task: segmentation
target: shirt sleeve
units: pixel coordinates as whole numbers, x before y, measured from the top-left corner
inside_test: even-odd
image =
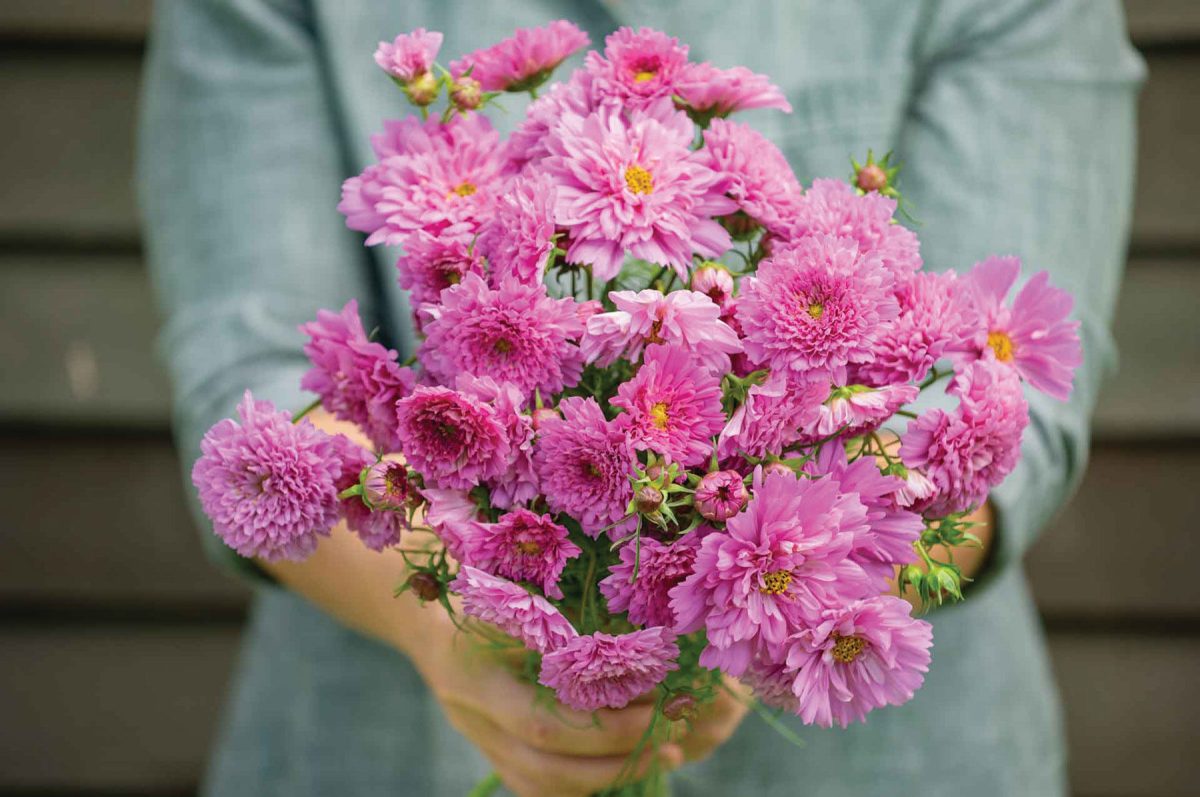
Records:
[[[245,389],[292,412],[308,402],[298,386],[305,364],[298,325],[314,317],[319,307],[341,307],[350,296],[368,300],[370,263],[360,237],[346,229],[336,209],[340,185],[348,170],[318,47],[305,4],[286,0],[175,0],[157,4],[146,68],[140,128],[138,176],[148,260],[165,319],[159,348],[172,376],[174,428],[194,514],[204,529],[212,528],[199,509],[189,478],[203,433],[220,418],[230,416]],[[220,565],[244,575],[261,578],[259,569],[224,546],[214,534],[204,533],[206,550]]]
[[[1129,236],[1136,133],[1136,98],[1145,68],[1128,41],[1120,4],[1111,0],[1023,1],[974,0],[931,5],[920,47],[921,74],[902,132],[899,153],[912,167],[901,176],[901,187],[912,203],[926,263],[930,268],[966,270],[989,254],[1016,254],[1023,260],[1025,278],[1045,268],[1054,284],[1073,293],[1084,355],[1069,402],[1060,402],[1030,390],[1031,422],[1023,440],[1021,465],[990,497],[997,512],[999,542],[991,565],[996,568],[1019,558],[1075,488],[1087,464],[1090,419],[1103,376],[1115,365],[1115,348],[1110,329]]]

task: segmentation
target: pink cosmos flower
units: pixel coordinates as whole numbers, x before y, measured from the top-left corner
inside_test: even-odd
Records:
[[[913,547],[924,527],[921,517],[897,505],[896,495],[906,484],[899,477],[882,474],[872,457],[862,457],[849,463],[843,446],[824,446],[818,457],[807,464],[805,470],[815,476],[836,480],[842,492],[856,494],[867,509],[867,524],[858,530],[849,556],[875,579],[875,592],[885,592],[894,573],[894,566],[914,561],[916,557]]]
[[[548,176],[541,172],[516,178],[498,201],[492,220],[484,226],[479,238],[478,248],[487,257],[489,268],[489,283],[496,288],[509,276],[522,284],[533,285],[541,283],[549,257],[554,247],[555,224],[554,217],[556,195],[554,181]]]
[[[663,680],[668,672],[678,669],[677,658],[679,654],[674,635],[665,628],[653,627],[615,636],[599,632],[585,636],[577,636],[544,657],[539,682],[555,690],[558,699],[572,708],[582,711],[592,711],[604,708],[622,708],[635,698],[647,692]]]
[[[427,503],[425,522],[442,540],[451,556],[461,562],[466,558],[467,542],[476,532],[480,514],[479,507],[466,491],[425,487],[420,491]]]
[[[434,234],[460,223],[476,230],[503,190],[502,159],[499,136],[484,115],[472,114],[441,124],[432,119],[439,129],[430,131],[428,122],[398,123],[372,142],[378,151],[397,151],[344,183],[339,210],[346,215],[348,227],[369,233],[367,244],[402,245],[413,232],[423,229]],[[404,140],[404,134],[412,134],[413,141]]]
[[[392,43],[380,42],[374,56],[375,61],[384,71],[397,80],[408,82],[426,73],[435,61],[443,40],[443,34],[439,32],[430,32],[423,28],[417,28],[410,33],[397,36]]]
[[[789,235],[793,239],[815,234],[845,236],[855,239],[862,252],[875,254],[886,269],[898,279],[908,278],[922,267],[917,236],[910,230],[892,221],[897,202],[876,192],[859,195],[848,183],[833,179],[817,179],[802,198]]]
[[[696,554],[700,546],[701,532],[697,529],[668,544],[644,535],[637,543],[627,543],[619,549],[620,562],[609,567],[609,575],[598,584],[607,602],[610,613],[627,612],[629,621],[638,626],[672,626],[675,622],[675,616],[670,607],[669,591],[691,574]]]
[[[445,229],[436,234],[419,229],[405,240],[405,252],[397,259],[398,284],[409,292],[413,306],[431,302],[438,302],[442,291],[461,282],[468,273],[484,274],[484,262],[470,225],[460,224]]]
[[[819,415],[815,422],[805,428],[801,443],[813,443],[829,437],[842,429],[842,438],[858,436],[876,430],[903,406],[915,400],[921,392],[916,385],[903,384],[874,388],[858,385],[835,387],[820,408]]]
[[[319,536],[327,536],[338,518],[337,482],[348,465],[340,457],[342,450],[333,437],[317,429],[307,419],[293,424],[288,413],[276,410],[269,401],[256,401],[248,390],[238,408],[241,424],[226,418],[207,431],[201,442],[202,454],[191,471],[204,511],[213,523],[214,532],[230,547],[245,557],[259,557],[268,561],[304,559],[315,550]]]
[[[722,470],[707,473],[701,479],[694,492],[694,505],[698,513],[707,520],[724,522],[742,510],[749,498],[748,492],[745,487],[742,475],[734,471]]]
[[[476,377],[463,372],[456,380],[456,389],[488,405],[505,429],[510,454],[508,466],[486,483],[489,488],[491,504],[495,507],[504,509],[534,500],[540,494],[532,459],[534,432],[532,416],[525,414],[525,396],[517,386],[507,382],[498,383],[490,377]]]
[[[470,69],[472,78],[479,81],[485,91],[500,91],[519,92],[534,89],[543,84],[564,60],[590,43],[588,35],[571,22],[559,19],[537,28],[520,28],[510,37],[489,48],[477,50],[452,63],[449,69],[453,75],[460,75]]]
[[[467,543],[466,562],[483,571],[517,581],[527,581],[538,584],[548,597],[559,599],[563,597],[558,581],[567,560],[580,555],[581,549],[569,541],[567,529],[553,521],[548,514],[539,515],[525,508],[516,508],[501,516],[496,523],[478,524],[478,532]]]
[[[665,295],[658,291],[649,289],[640,291],[613,291],[608,296],[618,310],[597,314],[588,319],[586,331],[580,345],[586,360],[605,367],[621,357],[636,362],[647,344],[661,343],[686,348],[713,374],[723,374],[730,369],[730,355],[742,351],[742,344],[736,332],[720,318],[721,308],[704,294],[696,291],[676,290]]]
[[[861,597],[872,585],[866,573],[847,557],[867,520],[867,511],[856,495],[841,492],[836,481],[798,479],[791,473],[774,472],[764,476],[757,471],[752,499],[745,510],[728,520],[725,532],[705,536],[691,576],[671,591],[671,607],[678,619],[674,629],[680,635],[706,628],[709,645],[699,658],[702,666],[717,667],[736,677],[747,669],[756,650],[780,650],[789,636],[804,627],[826,607]]]
[[[1082,352],[1078,333],[1079,321],[1067,319],[1074,301],[1070,294],[1050,286],[1048,272],[1042,271],[1032,277],[1018,293],[1011,307],[1005,306],[1004,301],[1020,273],[1020,259],[1013,257],[992,257],[976,265],[966,278],[971,290],[971,296],[982,322],[965,359],[970,360],[986,356],[1014,369],[1035,388],[1059,400],[1066,400],[1070,397],[1074,369],[1082,363]]]
[[[636,525],[636,517],[627,517],[627,508],[634,494],[629,479],[636,462],[633,450],[619,424],[606,420],[598,404],[591,398],[569,397],[559,403],[561,418],[548,417],[540,422],[534,453],[534,462],[542,490],[551,510],[571,515],[579,522],[584,532],[595,538],[607,526],[614,524],[611,534],[618,537]]]
[[[756,458],[782,454],[784,448],[800,439],[802,429],[808,428],[819,419],[822,406],[830,391],[830,380],[821,373],[798,375],[784,370],[772,371],[764,383],[751,386],[745,401],[733,414],[721,432],[718,441],[718,455],[722,462],[743,454]]]
[[[570,262],[592,264],[595,277],[605,282],[620,272],[626,252],[649,262],[672,266],[684,280],[694,253],[716,258],[730,247],[729,234],[710,217],[732,212],[736,206],[722,194],[721,179],[690,147],[694,125],[665,100],[657,107],[629,114],[616,107],[603,107],[586,116],[566,114],[555,127],[547,143],[550,153],[544,165],[557,184],[556,221],[570,233],[566,258]]]
[[[468,274],[461,283],[443,291],[440,305],[426,305],[421,308],[426,338],[418,353],[421,362],[432,376],[441,383],[452,383],[459,373],[494,377],[497,381],[513,383],[527,396],[539,388],[544,395],[556,394],[578,382],[583,368],[583,356],[575,342],[583,334],[573,299],[551,299],[542,285],[523,285],[509,278],[494,290],[478,275]]]
[[[523,587],[464,564],[450,585],[451,590],[462,596],[464,613],[481,621],[495,625],[503,632],[520,640],[527,648],[546,654],[562,647],[578,637],[578,633],[558,610],[544,598],[527,592]]]
[[[676,84],[674,93],[690,111],[702,119],[727,116],[734,111],[771,108],[790,113],[792,108],[780,89],[769,81],[767,76],[755,73],[742,65],[727,69],[720,69],[707,62],[686,64]]]
[[[396,412],[402,451],[407,462],[425,478],[425,483],[434,488],[471,489],[482,481],[499,476],[510,464],[511,454],[509,436],[502,421],[493,409],[477,399],[464,393],[444,387],[418,386],[409,396],[396,403]]]
[[[892,278],[875,255],[862,253],[853,239],[814,234],[801,239],[762,261],[755,276],[744,278],[736,313],[745,333],[744,343],[748,355],[756,362],[772,367],[798,371],[825,370],[833,372],[834,380],[844,381],[846,364],[870,362],[875,344],[885,325],[898,314],[898,305],[892,293]]]
[[[320,396],[324,408],[339,419],[357,424],[380,451],[394,451],[399,447],[394,410],[395,402],[409,393],[415,385],[415,376],[410,369],[399,366],[398,353],[368,339],[359,316],[357,302],[351,299],[338,314],[320,309],[316,321],[301,325],[300,330],[311,338],[303,350],[313,364],[301,379],[301,387]]]
[[[930,623],[910,617],[910,606],[905,600],[891,596],[875,596],[843,607],[826,610],[819,621],[799,632],[789,641],[786,666],[796,676],[791,689],[796,699],[795,711],[804,723],[830,727],[834,722],[844,728],[852,722],[863,721],[868,711],[888,705],[900,705],[910,700],[922,684],[931,659],[932,629]]]
[[[951,414],[939,409],[929,410],[910,423],[902,441],[900,455],[905,467],[920,469],[937,487],[936,496],[914,504],[913,509],[931,516],[942,516],[976,507],[986,499],[989,489],[997,485],[1011,472],[1018,462],[1021,436],[1028,423],[1028,409],[1016,371],[994,360],[984,359],[970,364],[957,376],[948,391],[960,398],[959,408]]]
[[[635,449],[654,451],[687,466],[700,464],[712,454],[711,438],[721,432],[725,419],[721,398],[720,378],[698,368],[686,348],[655,344],[646,350],[644,362],[633,379],[619,386],[617,396],[611,399],[612,405],[626,410],[626,430]]]
[[[405,526],[405,514],[380,505],[369,507],[359,495],[339,500],[339,510],[349,529],[357,535],[370,550],[380,551],[398,543]],[[343,436],[338,436],[335,440],[344,464],[343,470],[335,485],[338,493],[358,483],[361,471],[374,463],[376,459],[359,446]],[[400,472],[398,483],[402,490],[407,490],[407,471],[402,463],[386,462],[388,468],[397,468]],[[403,497],[399,508],[403,509]]]
[[[674,94],[688,64],[688,46],[680,44],[678,40],[663,33],[644,27],[636,31],[628,27],[623,27],[606,37],[604,55],[594,51],[587,53],[585,69],[592,78],[594,97],[619,101],[624,106],[633,108],[640,107],[659,98],[669,98]]]
[[[852,380],[876,386],[922,381],[938,360],[962,349],[966,340],[973,331],[974,314],[965,311],[970,300],[964,293],[964,284],[954,272],[937,273],[919,272],[897,285],[896,296],[899,303],[899,316],[882,330],[873,348],[874,359],[853,368]]]
[[[699,151],[709,167],[727,177],[726,193],[737,203],[737,208],[755,224],[778,236],[788,233],[802,201],[803,190],[786,158],[776,145],[748,125],[716,119],[704,133],[705,146]]]

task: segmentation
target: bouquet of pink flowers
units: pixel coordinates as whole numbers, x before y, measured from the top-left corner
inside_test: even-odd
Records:
[[[374,58],[418,110],[371,139],[379,161],[345,183],[340,210],[369,244],[399,245],[398,280],[412,298],[420,348],[408,363],[366,333],[354,301],[303,326],[312,367],[301,383],[330,414],[361,427],[371,450],[246,395],[237,421],[223,420],[208,433],[192,476],[217,535],[244,557],[303,559],[340,520],[374,550],[401,546],[409,568],[401,587],[462,616],[487,644],[521,646],[530,677],[575,709],[618,708],[653,690],[663,722],[679,720],[717,693],[723,672],[752,686],[761,702],[822,726],[860,721],[873,709],[907,702],[921,685],[930,660],[931,629],[895,591],[925,604],[961,598],[961,571],[938,552],[973,542],[967,517],[1014,468],[1029,413],[1021,382],[1064,400],[1082,354],[1069,298],[1038,273],[1007,303],[1021,266],[1015,258],[988,258],[964,276],[923,271],[917,235],[896,221],[895,168],[869,157],[849,182],[824,178],[803,189],[780,151],[753,128],[726,119],[739,109],[791,109],[766,76],[689,61],[687,46],[655,30],[619,29],[564,82],[543,88],[555,68],[590,41],[575,25],[559,20],[439,67],[440,34],[419,29],[380,46]],[[506,92],[529,92],[535,100],[506,141],[483,113]],[[919,413],[910,406],[944,379],[950,401]]]

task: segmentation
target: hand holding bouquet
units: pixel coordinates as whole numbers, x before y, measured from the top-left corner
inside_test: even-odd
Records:
[[[574,25],[560,20],[438,67],[441,34],[418,30],[381,45],[375,59],[420,111],[371,138],[378,162],[344,184],[340,210],[370,244],[399,245],[398,280],[411,295],[421,347],[408,363],[366,333],[354,301],[303,326],[312,367],[301,382],[330,414],[361,427],[371,451],[246,395],[238,421],[221,421],[207,434],[192,476],[217,533],[242,556],[303,559],[340,519],[373,550],[400,547],[410,568],[401,587],[442,606],[484,645],[520,650],[529,679],[575,710],[613,709],[650,694],[663,728],[716,697],[724,673],[752,687],[759,701],[823,726],[861,721],[872,710],[911,699],[930,663],[931,628],[888,590],[909,588],[926,604],[961,598],[960,569],[932,553],[972,542],[967,517],[1015,467],[1028,413],[1022,382],[1064,400],[1082,355],[1068,296],[1037,274],[1007,303],[1021,267],[1015,258],[988,258],[964,276],[923,271],[917,235],[896,222],[895,169],[870,157],[849,183],[826,178],[803,190],[780,151],[753,128],[726,119],[739,109],[791,109],[766,76],[689,61],[687,48],[658,31],[621,29],[564,82],[544,87],[557,65],[589,42]],[[506,92],[527,92],[535,97],[514,133],[503,141],[484,114]],[[943,388],[954,408],[912,409],[922,393]]]

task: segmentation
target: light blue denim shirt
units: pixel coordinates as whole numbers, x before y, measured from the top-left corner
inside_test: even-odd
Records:
[[[243,389],[292,409],[306,403],[297,383],[305,367],[297,325],[354,296],[405,355],[413,345],[406,300],[394,283],[394,250],[367,250],[335,210],[341,182],[371,161],[368,135],[405,110],[400,94],[372,62],[376,42],[418,26],[444,31],[446,60],[527,26],[566,16],[589,30],[596,45],[617,25],[657,26],[691,45],[693,58],[765,72],[784,89],[796,112],[744,115],[783,148],[801,179],[848,175],[848,156],[894,150],[905,165],[901,185],[915,208],[925,261],[932,269],[964,269],[990,253],[1016,254],[1075,295],[1086,357],[1069,404],[1034,396],[1021,467],[996,494],[1000,546],[992,568],[965,605],[935,613],[935,658],[925,687],[907,706],[880,711],[849,731],[799,728],[808,746],[797,750],[752,716],[709,761],[685,768],[674,781],[679,795],[958,795],[1062,795],[1066,787],[1061,717],[1040,630],[1018,559],[1075,486],[1086,463],[1089,419],[1102,377],[1115,360],[1110,325],[1129,227],[1137,91],[1144,69],[1130,46],[1116,0],[889,2],[766,0],[404,0],[173,0],[158,5],[147,70],[141,134],[140,180],[149,258],[167,321],[160,346],[174,379],[176,431],[186,470],[207,427],[231,412]],[[283,590],[263,584],[257,596],[228,716],[206,786],[211,795],[462,795],[488,768],[480,756],[448,726],[408,663],[395,652],[357,636]],[[510,128],[525,104],[511,97],[496,122]],[[215,558],[234,567],[236,558],[205,530]]]

